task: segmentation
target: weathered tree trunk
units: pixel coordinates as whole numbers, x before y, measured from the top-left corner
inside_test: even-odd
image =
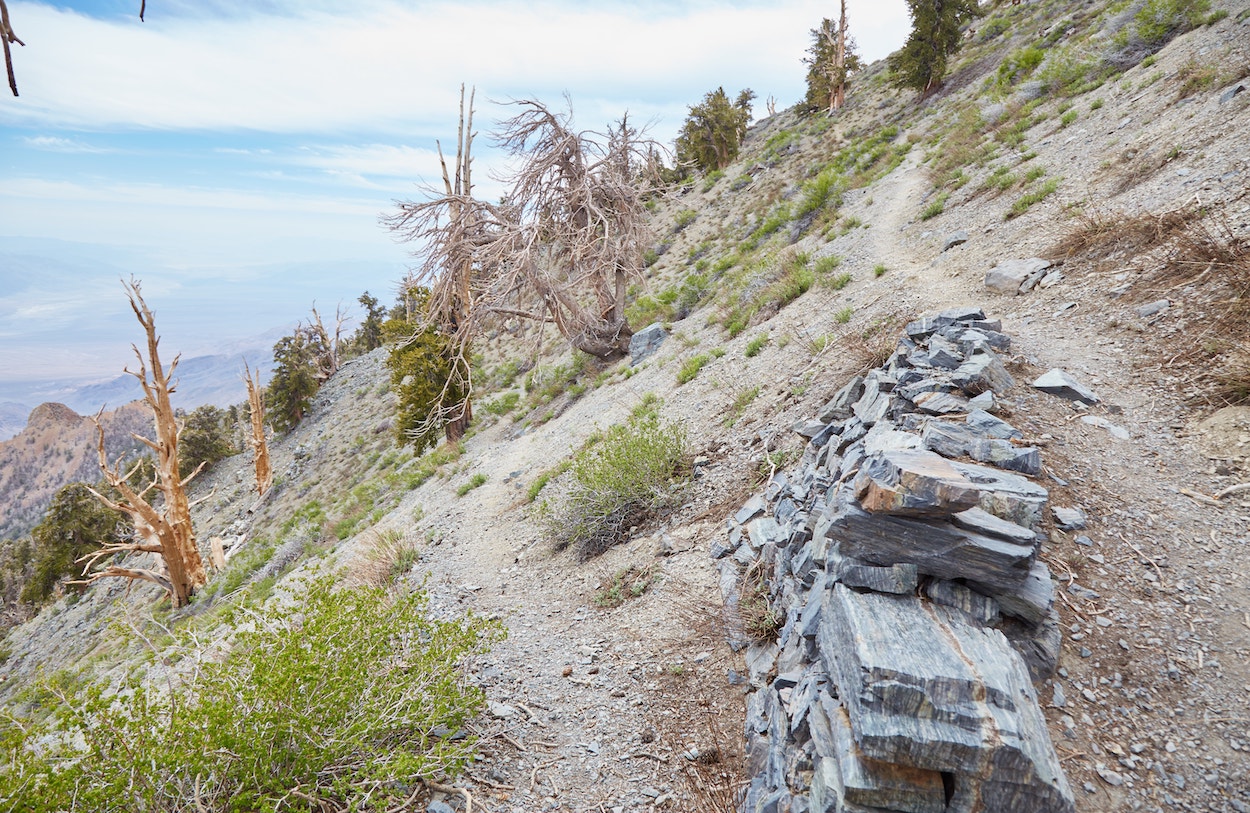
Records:
[[[472,236],[476,230],[474,224],[468,222],[473,213],[460,202],[472,197],[471,168],[472,119],[475,90],[471,90],[467,114],[465,108],[464,85],[461,92],[454,180],[449,173],[439,144],[438,148],[446,194],[451,203],[448,211],[455,231],[466,237],[466,242],[451,255],[449,271],[455,280],[449,333],[454,333],[469,321],[472,303],[472,289],[473,263],[471,251]],[[463,402],[456,404],[442,404],[452,414],[444,429],[446,440],[454,443],[463,438],[472,419],[472,388],[465,386]],[[449,359],[451,366],[449,384],[468,380],[470,374],[468,358],[468,343],[459,345],[448,343],[455,356]]]
[[[259,496],[263,496],[272,485],[272,469],[268,449],[264,421],[264,392],[259,380],[259,369],[254,375],[245,362],[245,370],[244,381],[247,387],[250,409],[251,434],[249,440],[253,450],[256,488]]]
[[[841,0],[840,7],[840,19],[835,46],[834,59],[834,74],[835,80],[832,84],[830,106],[830,111],[836,111],[844,104],[847,75],[847,60],[846,37],[847,27],[846,0]]]
[[[114,501],[93,490],[94,494],[107,506],[128,516],[136,528],[136,541],[106,546],[81,560],[87,562],[82,573],[87,583],[110,576],[150,581],[164,587],[175,607],[184,606],[196,589],[207,583],[207,576],[192,527],[186,484],[199,473],[201,467],[184,479],[179,476],[178,449],[179,430],[170,400],[175,385],[170,381],[181,357],[176,357],[167,370],[161,364],[153,315],[141,296],[139,282],[133,279],[126,287],[131,306],[147,336],[147,358],[152,366],[150,376],[138,347],[132,346],[140,366],[138,371],[124,370],[139,379],[154,420],[156,440],[132,435],[151,450],[157,459],[155,480],[141,491],[137,491],[127,482],[138,466],[123,474],[120,462],[110,467],[104,447],[104,431],[96,416],[98,463],[107,482],[121,496]],[[100,571],[89,572],[91,567],[102,558],[122,552],[151,552],[163,558],[166,573],[110,565]],[[162,511],[157,511],[145,496],[154,489],[163,497]]]

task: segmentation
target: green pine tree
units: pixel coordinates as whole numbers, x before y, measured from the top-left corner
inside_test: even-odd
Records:
[[[888,64],[898,87],[916,89],[927,95],[939,84],[946,71],[949,56],[957,51],[962,41],[961,27],[982,13],[976,0],[907,0],[912,23],[912,32],[903,47],[889,57]]]
[[[302,419],[319,387],[316,361],[320,351],[320,343],[315,333],[298,328],[292,335],[283,337],[274,346],[274,360],[276,365],[266,393],[267,410],[269,421],[278,432],[287,432],[294,428]]]
[[[181,477],[189,476],[202,462],[207,467],[238,452],[232,441],[234,422],[226,411],[212,405],[202,405],[187,415],[179,440],[179,465]]]
[[[743,89],[732,104],[723,88],[719,88],[706,94],[702,102],[689,108],[689,114],[676,141],[677,160],[680,166],[694,168],[701,172],[723,169],[736,158],[751,118],[751,102],[756,96],[750,89]]]
[[[63,486],[55,495],[42,521],[32,530],[33,552],[32,559],[33,573],[22,589],[21,601],[39,604],[51,595],[58,581],[67,576],[79,575],[81,566],[76,564],[77,560],[107,544],[123,541],[130,530],[119,513],[106,508],[88,489],[85,483],[75,482]]]

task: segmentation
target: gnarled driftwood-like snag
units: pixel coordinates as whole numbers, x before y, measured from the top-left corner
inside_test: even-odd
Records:
[[[108,545],[84,558],[83,581],[89,583],[110,576],[149,581],[165,589],[175,607],[184,606],[196,589],[207,583],[207,576],[192,526],[186,484],[199,473],[202,465],[185,478],[179,476],[178,455],[179,430],[170,398],[175,388],[171,379],[181,357],[176,357],[166,370],[160,361],[153,314],[142,298],[138,281],[133,279],[125,285],[132,309],[145,331],[150,372],[138,347],[132,344],[138,363],[138,370],[124,370],[138,379],[143,389],[145,402],[152,411],[156,433],[156,440],[132,435],[152,451],[156,465],[153,480],[139,491],[128,480],[140,468],[138,463],[128,471],[123,471],[120,461],[110,465],[105,452],[104,433],[97,414],[95,419],[99,465],[106,481],[118,496],[114,499],[92,490],[100,502],[132,519],[135,529],[134,541]],[[160,557],[165,570],[127,567],[114,564],[97,571],[90,570],[101,559],[115,553],[148,552]],[[160,494],[163,504],[159,510],[153,506],[150,495]]]

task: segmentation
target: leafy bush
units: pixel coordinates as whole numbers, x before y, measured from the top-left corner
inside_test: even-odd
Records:
[[[744,352],[745,357],[751,358],[759,354],[764,347],[769,343],[769,336],[766,334],[761,334],[752,338],[747,345]]]
[[[410,796],[414,783],[459,772],[473,756],[475,742],[459,730],[483,705],[483,692],[466,681],[460,666],[503,636],[499,625],[471,616],[454,622],[432,619],[424,592],[396,596],[377,588],[336,589],[331,578],[320,578],[293,600],[267,609],[265,623],[240,625],[228,653],[207,658],[186,638],[178,648],[198,664],[171,693],[130,676],[114,689],[102,682],[83,686],[63,677],[44,684],[42,702],[52,714],[38,719],[0,721],[0,742],[10,760],[0,771],[0,783],[14,792],[9,809],[29,813],[54,810],[129,811],[286,811],[322,809],[388,808]]]
[[[559,551],[572,547],[581,562],[593,558],[624,539],[632,527],[675,502],[678,486],[688,474],[686,431],[677,424],[662,422],[654,411],[640,409],[628,422],[611,427],[598,441],[581,449],[572,460],[573,485],[556,510],[547,510],[545,518],[547,532]]]

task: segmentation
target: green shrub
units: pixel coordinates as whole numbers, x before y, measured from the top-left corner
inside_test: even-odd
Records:
[[[1011,172],[1006,166],[999,166],[994,169],[987,178],[985,182],[985,188],[999,192],[1004,191],[1014,186],[1020,178]]]
[[[1210,7],[1210,0],[1147,0],[1134,17],[1135,34],[1148,45],[1160,47],[1177,35],[1203,24]]]
[[[506,415],[515,409],[519,402],[521,397],[520,392],[512,391],[503,394],[492,400],[483,404],[482,408],[486,413],[498,416],[502,416]]]
[[[695,221],[699,215],[694,209],[683,209],[676,214],[674,222],[674,232],[679,232],[683,230]]]
[[[849,322],[855,312],[852,306],[845,306],[834,313],[834,321],[839,324],[845,324]]]
[[[759,354],[764,347],[769,343],[769,336],[766,334],[761,334],[752,338],[748,343],[744,352],[745,357],[751,358]]]
[[[852,275],[848,272],[844,272],[828,278],[824,284],[829,288],[836,291],[844,289],[852,280]]]
[[[381,588],[337,589],[329,577],[314,580],[290,599],[266,608],[264,623],[239,625],[225,654],[199,651],[188,634],[175,653],[197,664],[170,693],[131,675],[114,687],[105,681],[88,685],[62,675],[43,683],[41,704],[52,713],[35,719],[0,721],[0,743],[6,751],[5,785],[22,788],[10,809],[19,811],[88,810],[101,812],[191,810],[242,811],[338,810],[402,806],[414,783],[457,774],[472,758],[476,743],[461,728],[483,705],[484,693],[464,678],[463,662],[503,637],[499,625],[471,616],[454,622],[433,619],[424,592],[395,595]]]
[[[1023,81],[1029,77],[1045,58],[1045,52],[1039,48],[1031,46],[1013,52],[1007,56],[999,66],[997,73],[997,81],[1000,87],[1007,88]]]
[[[1077,120],[1078,116],[1078,112],[1075,110],[1069,110],[1063,114],[1060,120],[1060,128],[1069,126]]]
[[[949,193],[944,192],[938,195],[936,199],[922,210],[920,216],[921,221],[931,219],[943,213],[945,204],[949,197]]]
[[[874,266],[873,273],[875,277],[880,277],[887,273],[887,267],[883,264],[878,264]]]
[[[831,254],[818,258],[813,266],[813,270],[817,275],[824,276],[842,264],[842,258],[836,255]],[[849,229],[854,226],[848,226]]]
[[[741,416],[749,405],[757,398],[760,393],[760,387],[756,386],[738,394],[730,407],[728,416],[726,418],[724,424],[727,427],[731,427]]]
[[[677,487],[688,475],[686,432],[678,425],[661,421],[655,412],[647,411],[633,415],[628,422],[611,427],[598,441],[581,449],[574,457],[572,464],[573,485],[558,510],[545,516],[546,531],[559,550],[572,547],[581,561],[590,559],[623,540],[634,526],[644,521],[655,512],[674,504],[678,497]]]

